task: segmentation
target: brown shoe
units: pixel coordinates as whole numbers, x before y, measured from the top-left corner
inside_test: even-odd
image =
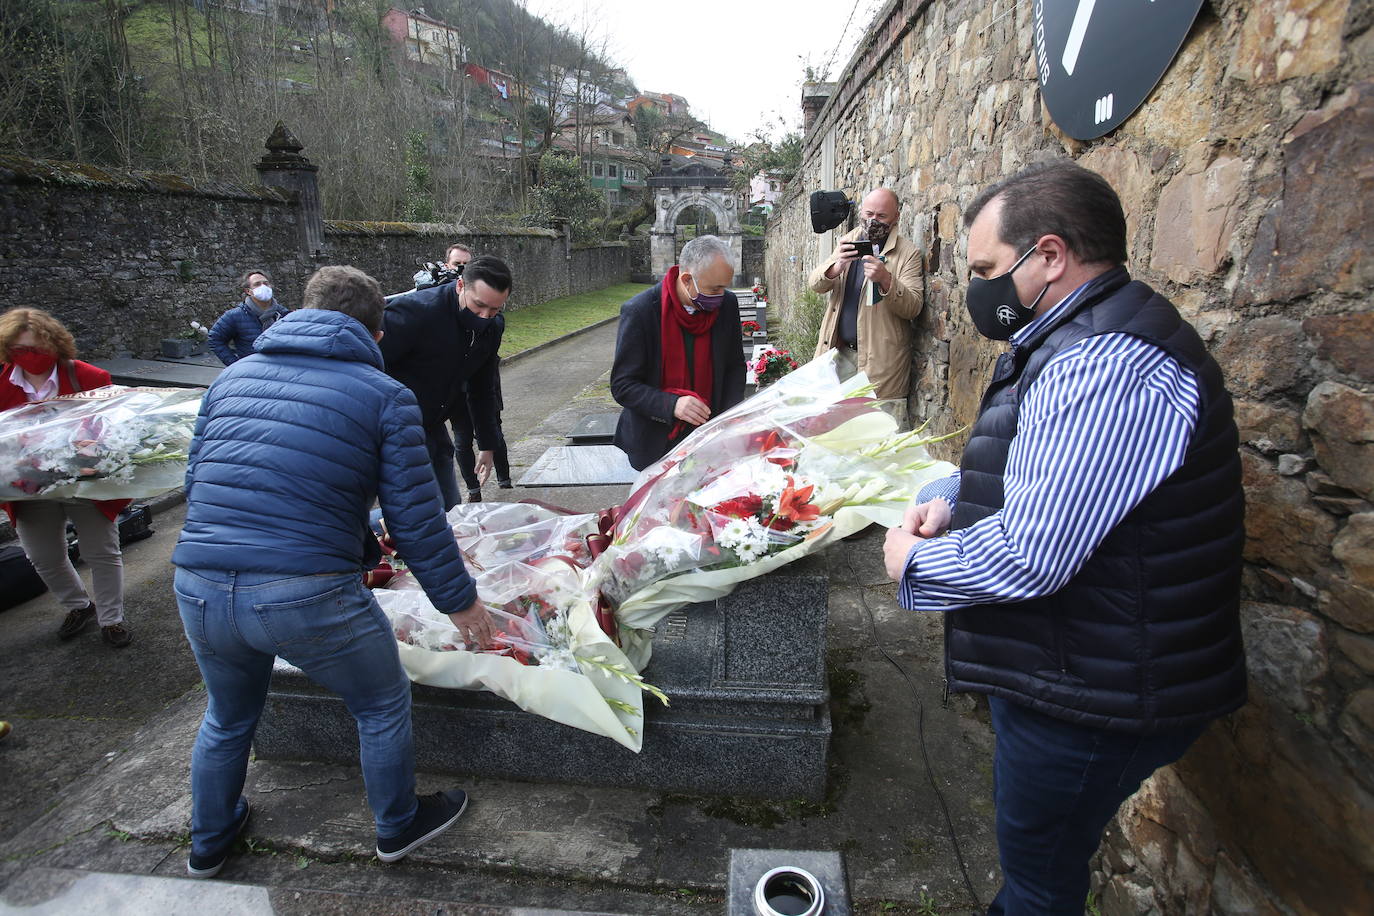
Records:
[[[102,633],[104,641],[117,648],[128,646],[132,640],[132,635],[129,629],[122,622],[102,627]]]
[[[58,634],[60,638],[64,640],[72,638],[78,635],[90,621],[95,620],[96,610],[94,603],[90,603],[84,608],[75,609],[69,612],[59,628]]]

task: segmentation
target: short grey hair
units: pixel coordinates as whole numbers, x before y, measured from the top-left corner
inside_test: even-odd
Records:
[[[307,283],[303,295],[303,308],[338,311],[359,321],[371,333],[376,333],[382,326],[385,298],[377,281],[359,269],[348,266],[326,266],[317,270]]]
[[[710,265],[718,257],[724,259],[725,263],[733,265],[733,252],[724,240],[714,235],[705,235],[694,238],[685,244],[680,255],[679,264],[686,271],[694,274]]]

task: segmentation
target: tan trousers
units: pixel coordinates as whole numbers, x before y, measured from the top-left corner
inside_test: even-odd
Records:
[[[836,348],[837,355],[836,364],[837,374],[840,379],[847,379],[858,373],[857,352],[842,346]],[[900,431],[908,431],[911,427],[908,421],[908,407],[907,402],[905,398],[899,400],[895,399],[886,400],[881,402],[881,409],[895,419]]]
[[[69,517],[76,527],[80,554],[90,568],[98,622],[103,627],[123,621],[123,567],[117,527],[88,499],[15,501],[17,535],[25,553],[44,582],[67,611],[86,607],[90,602],[80,577],[69,559],[65,535],[66,521]]]

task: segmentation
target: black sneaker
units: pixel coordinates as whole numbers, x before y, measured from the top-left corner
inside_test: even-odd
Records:
[[[205,856],[199,856],[194,853],[190,854],[187,861],[187,874],[193,878],[204,879],[213,877],[219,873],[226,861],[230,850],[245,827],[250,815],[250,807],[246,799],[243,799],[244,809],[230,839],[220,851],[214,854]]]
[[[128,646],[132,640],[132,635],[125,623],[121,622],[102,627],[102,636],[105,642],[116,648],[122,648]]]
[[[395,862],[426,842],[440,835],[455,823],[465,810],[467,803],[467,794],[462,790],[455,789],[417,797],[418,807],[410,826],[398,836],[387,838],[378,836],[376,850],[377,857],[384,863]]]
[[[65,640],[77,636],[96,616],[96,609],[94,603],[89,603],[86,607],[75,609],[69,612],[59,628],[58,634],[61,639]]]
[[[510,478],[498,479],[498,487],[501,489],[513,489],[513,484]]]

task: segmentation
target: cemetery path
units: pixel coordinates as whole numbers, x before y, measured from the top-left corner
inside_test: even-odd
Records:
[[[991,733],[967,696],[941,705],[940,619],[901,612],[881,567],[882,532],[873,530],[785,571],[829,576],[828,672],[834,728],[828,798],[821,804],[740,801],[532,782],[458,779],[421,773],[421,792],[461,782],[473,791],[472,811],[452,831],[393,867],[372,859],[363,787],[356,767],[255,760],[247,789],[254,806],[247,849],[230,859],[219,882],[134,885],[137,892],[212,911],[385,913],[416,910],[494,916],[520,908],[673,915],[721,911],[730,850],[736,848],[840,850],[860,912],[923,912],[923,900],[948,913],[971,909],[943,810],[946,805],[975,889],[985,903],[997,887],[991,796]],[[94,629],[65,644],[55,638],[60,613],[51,596],[40,597],[0,615],[0,717],[15,721],[16,730],[0,747],[0,909],[80,886],[88,902],[63,912],[107,912],[135,875],[171,879],[184,875],[190,749],[205,697],[172,599],[170,556],[184,513],[175,505],[154,517],[155,536],[127,547],[128,616],[136,641],[126,650],[110,649]],[[607,384],[616,331],[613,323],[541,350],[504,367],[505,426],[516,478],[588,414],[615,412]],[[536,498],[582,510],[602,509],[623,499],[624,486],[496,489],[490,483],[486,499]],[[923,708],[925,747],[918,738],[917,715]],[[258,903],[241,904],[233,894],[251,892]],[[879,647],[912,678],[908,684]]]

